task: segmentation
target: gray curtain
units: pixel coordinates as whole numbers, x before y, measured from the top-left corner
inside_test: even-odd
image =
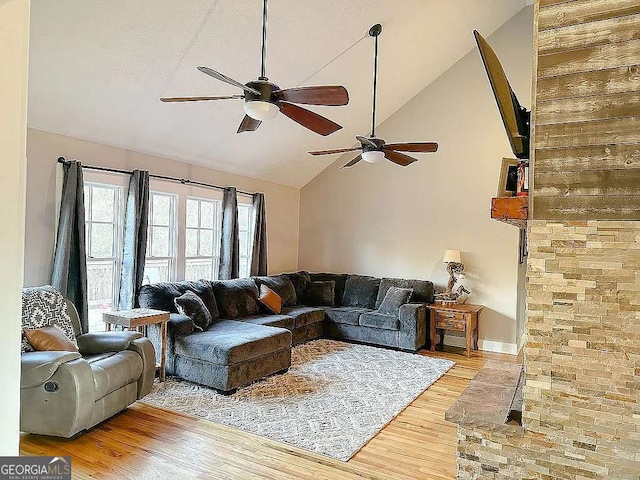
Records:
[[[250,276],[263,276],[267,275],[267,256],[266,221],[265,198],[263,193],[258,193],[253,195],[254,229],[251,262],[251,267]]]
[[[52,285],[74,304],[78,312],[81,329],[84,334],[88,331],[88,308],[85,224],[84,189],[82,166],[80,162],[72,160],[62,164],[64,172],[61,204],[52,274]]]
[[[134,170],[130,178],[125,217],[124,242],[118,310],[128,310],[137,306],[138,294],[143,281],[147,245],[149,202],[149,171]]]
[[[237,192],[235,187],[228,187],[224,192],[222,207],[222,222],[221,243],[219,273],[219,279],[223,280],[237,278],[239,277],[239,244],[238,221]]]

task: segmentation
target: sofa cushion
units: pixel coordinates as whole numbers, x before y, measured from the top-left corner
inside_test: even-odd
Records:
[[[399,320],[397,316],[382,314],[377,311],[363,313],[359,318],[359,325],[361,326],[370,327],[388,330],[399,330]]]
[[[175,354],[221,365],[230,365],[262,356],[291,346],[291,332],[285,329],[252,324],[250,323],[231,320],[223,320],[213,324],[207,331],[181,336],[175,340],[174,348]]]
[[[401,288],[392,286],[390,287],[378,309],[379,313],[398,317],[400,306],[408,302],[411,297],[413,290],[409,288]]]
[[[276,315],[266,315],[260,314],[247,317],[236,319],[236,321],[250,323],[250,324],[267,326],[274,327],[284,328],[290,331],[294,329],[294,319],[290,316],[284,314]]]
[[[265,285],[263,283],[260,287],[258,301],[261,306],[269,313],[279,315],[282,308],[282,298],[274,291]]]
[[[410,280],[391,278],[383,278],[380,284],[375,306],[376,310],[380,306],[389,288],[392,286],[403,288],[410,288],[414,290],[409,301],[417,303],[433,303],[433,299],[434,287],[432,282],[424,280]]]
[[[187,291],[192,291],[199,297],[200,297],[206,307],[209,311],[213,320],[219,319],[219,310],[212,290],[210,281],[206,280],[200,280],[198,281],[183,281],[174,283],[174,285],[179,292],[183,294]]]
[[[294,285],[288,277],[284,275],[278,275],[274,276],[269,276],[253,277],[258,287],[265,285],[279,295],[282,300],[282,306],[287,306],[296,305],[298,301]]]
[[[345,285],[345,289],[342,301],[342,306],[347,307],[359,307],[363,308],[374,309],[381,280],[382,279],[368,276],[354,275],[350,275],[346,281]]]
[[[218,307],[221,317],[229,319],[247,316],[257,314],[259,310],[257,301],[258,295],[258,289],[253,279],[247,278],[229,280],[215,281],[210,282]]]
[[[305,298],[305,304],[311,306],[327,306],[331,307],[335,306],[335,281],[312,281],[307,283]]]
[[[175,282],[162,282],[154,284],[141,286],[138,301],[140,307],[159,310],[177,314],[179,312],[173,300],[188,291],[195,293],[201,299],[211,315],[212,319],[215,320],[219,317],[218,307],[209,281],[201,280],[196,282],[189,281]]]
[[[329,307],[324,309],[326,317],[330,322],[342,324],[359,325],[359,318],[361,314],[371,312],[371,309],[356,307]]]
[[[180,314],[187,316],[193,320],[194,325],[197,330],[202,331],[206,330],[213,322],[212,316],[201,298],[192,291],[187,290],[183,295],[174,299],[174,302]]]
[[[149,285],[142,285],[138,297],[138,302],[140,307],[154,309],[163,311],[167,311],[171,313],[178,313],[177,307],[174,303],[174,299],[182,295],[183,292],[180,292],[175,286],[175,284],[167,282],[158,283]]]
[[[335,281],[335,289],[334,306],[341,306],[344,294],[345,286],[347,280],[349,276],[348,274],[322,273],[310,273],[310,281]]]
[[[305,271],[298,271],[300,272],[288,273],[282,274],[287,277],[292,283],[294,287],[296,293],[297,303],[303,302],[304,298],[307,284],[310,280],[310,276],[309,272]]]
[[[323,309],[319,308],[303,306],[294,306],[292,307],[284,307],[281,312],[283,315],[287,315],[293,318],[294,322],[294,328],[300,328],[307,325],[324,321],[325,313]]]
[[[115,391],[129,384],[136,382],[142,373],[143,367],[142,358],[138,353],[129,350],[116,353],[112,355],[104,356],[92,359],[89,363],[93,374],[94,380],[95,400],[98,400]]]

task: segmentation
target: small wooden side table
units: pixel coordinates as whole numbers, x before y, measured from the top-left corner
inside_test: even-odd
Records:
[[[478,329],[479,317],[483,307],[482,305],[463,304],[450,304],[444,305],[434,304],[428,306],[430,313],[430,350],[435,351],[437,331],[440,330],[440,346],[443,347],[444,341],[444,334],[446,330],[465,332],[466,338],[466,356],[470,356],[472,349],[478,350]]]
[[[164,383],[166,375],[166,353],[167,325],[170,316],[169,312],[144,308],[137,308],[132,310],[109,312],[103,314],[103,320],[105,323],[105,330],[110,331],[112,325],[120,326],[129,330],[143,331],[146,326],[159,323],[161,332],[161,345],[160,364],[155,366],[159,371],[159,380]]]

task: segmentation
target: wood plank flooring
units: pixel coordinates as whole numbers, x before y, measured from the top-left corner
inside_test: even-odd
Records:
[[[476,352],[469,358],[456,354],[460,349],[447,348],[446,352],[420,352],[424,355],[452,359],[457,364],[411,404],[349,461],[345,463],[211,422],[138,403],[76,438],[66,439],[23,434],[21,438],[21,454],[26,455],[72,456],[73,479],[155,479],[234,479],[346,479],[398,480],[419,479],[455,479],[456,426],[444,420],[444,414],[487,360],[492,359],[508,362],[518,362],[517,356]]]

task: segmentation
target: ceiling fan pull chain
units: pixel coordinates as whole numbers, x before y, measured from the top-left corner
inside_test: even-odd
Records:
[[[261,75],[258,79],[266,81],[269,79],[266,76],[266,53],[267,31],[267,0],[263,0],[263,11],[262,38],[261,61]]]

